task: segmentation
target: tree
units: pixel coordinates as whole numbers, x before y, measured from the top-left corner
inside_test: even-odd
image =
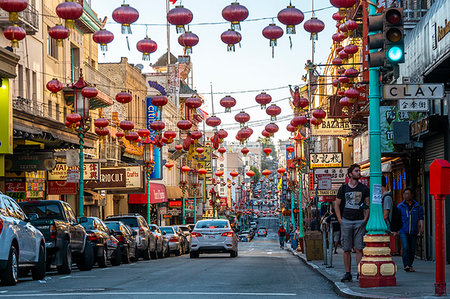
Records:
[[[251,179],[255,182],[258,182],[261,176],[260,170],[253,166],[250,166],[250,168],[255,174],[253,178]]]

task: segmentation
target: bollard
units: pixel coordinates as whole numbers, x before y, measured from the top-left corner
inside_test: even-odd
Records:
[[[434,195],[435,203],[435,243],[436,271],[435,294],[437,296],[442,296],[446,295],[445,268],[445,256],[444,213],[444,201],[446,196],[450,194],[450,164],[448,161],[435,159],[430,166],[430,174],[429,178],[430,182],[430,194]]]
[[[327,233],[325,229],[324,230],[323,232],[322,230],[323,248],[323,253],[324,263],[322,264],[326,265],[328,264],[327,261]]]
[[[333,268],[332,258],[333,256],[333,248],[334,244],[333,239],[333,227],[331,223],[330,222],[328,233],[328,243],[329,241],[328,248],[328,264],[327,268]]]

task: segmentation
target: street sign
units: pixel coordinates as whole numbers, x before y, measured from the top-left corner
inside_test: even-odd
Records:
[[[383,99],[386,100],[415,99],[440,99],[444,97],[444,84],[399,84],[395,85],[383,85]]]
[[[337,189],[333,189],[331,190],[317,190],[317,196],[336,196],[338,192],[338,190]],[[311,190],[310,192],[310,196],[316,196],[316,190]]]
[[[317,168],[315,169],[314,170],[314,175],[316,180],[317,180],[317,176],[321,174],[330,174],[331,176],[332,184],[341,184],[345,183],[345,179],[347,170],[346,168]]]
[[[67,169],[67,180],[65,180],[69,183],[75,183],[79,182],[79,169]]]
[[[331,174],[318,174],[317,177],[318,185],[318,189],[321,190],[328,190],[332,188],[332,178]]]
[[[310,157],[310,167],[311,169],[316,168],[324,168],[337,167],[341,167],[342,165],[343,157],[343,153],[341,152],[333,152],[329,153],[311,153],[309,159]]]
[[[429,110],[429,100],[427,99],[407,100],[409,99],[401,99],[398,101],[399,111],[424,112],[428,112]]]

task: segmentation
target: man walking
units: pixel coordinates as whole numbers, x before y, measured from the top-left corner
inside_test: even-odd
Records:
[[[278,231],[279,240],[280,244],[280,248],[283,249],[284,249],[284,241],[286,237],[286,231],[284,227],[282,226],[284,225],[280,225],[280,227]]]
[[[415,272],[415,270],[412,266],[415,254],[415,247],[418,233],[422,234],[424,227],[424,211],[421,205],[413,199],[412,188],[406,188],[403,192],[403,202],[398,205],[401,215],[403,225],[399,232],[403,248],[402,253],[402,258],[405,272]]]
[[[387,232],[390,233],[390,231],[391,233],[390,224],[392,220],[393,202],[393,198],[391,193],[387,188],[386,178],[382,176],[382,199],[383,213],[383,217],[386,223],[387,227]]]
[[[360,263],[362,256],[362,249],[364,248],[363,237],[365,233],[365,225],[369,217],[368,209],[370,192],[368,187],[358,181],[361,177],[360,168],[359,164],[352,164],[347,171],[347,175],[349,179],[348,183],[343,185],[339,188],[335,204],[336,217],[341,225],[341,238],[344,255],[345,274],[341,281],[343,282],[352,281],[351,268],[351,253],[353,247],[356,252],[356,265]]]

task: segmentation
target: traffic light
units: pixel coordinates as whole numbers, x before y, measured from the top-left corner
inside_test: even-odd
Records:
[[[400,63],[404,63],[404,45],[403,12],[403,8],[387,8],[382,14],[369,17],[369,34],[368,38],[369,54],[369,67],[395,67]]]
[[[403,16],[403,8],[387,8],[384,13],[384,29],[385,45],[386,57],[387,61],[390,65],[394,65],[404,62],[404,39]]]

